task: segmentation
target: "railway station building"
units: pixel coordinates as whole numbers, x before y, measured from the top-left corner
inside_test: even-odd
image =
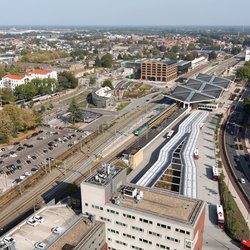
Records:
[[[82,209],[82,213],[94,216],[97,221],[101,221],[105,223],[106,242],[109,250],[134,249],[139,249],[143,250],[152,249],[202,249],[202,238],[204,229],[205,209],[205,204],[203,201],[178,195],[172,194],[163,190],[152,189],[126,183],[126,169],[119,168],[107,165],[104,165],[94,173],[81,183]]]
[[[189,107],[207,110],[211,111],[218,108],[218,102],[224,91],[228,91],[229,87],[234,81],[234,77],[220,77],[213,75],[203,74],[199,73],[196,78],[191,78],[187,79],[184,83],[180,83],[173,89],[164,92],[165,96],[176,101],[179,103],[183,104],[183,107]]]

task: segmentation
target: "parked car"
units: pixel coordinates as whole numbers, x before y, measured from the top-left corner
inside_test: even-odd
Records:
[[[36,249],[40,249],[43,250],[47,248],[45,243],[41,242],[36,242],[34,245],[34,246]]]
[[[41,223],[45,221],[44,217],[38,215],[34,215],[36,216],[33,216],[33,219],[38,222]]]
[[[31,173],[27,171],[27,172],[24,173],[25,176],[31,176],[32,174]]]
[[[5,237],[3,241],[4,241],[6,245],[9,245],[14,243],[17,241],[12,237]]]
[[[30,157],[34,160],[38,158],[34,155]]]
[[[38,223],[37,221],[33,219],[30,219],[26,221],[27,224],[32,226],[35,227],[39,224]]]
[[[52,230],[53,233],[58,234],[62,234],[64,232],[64,228],[60,227],[56,226],[58,227],[53,227]]]

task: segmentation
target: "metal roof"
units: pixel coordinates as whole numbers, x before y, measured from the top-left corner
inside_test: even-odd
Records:
[[[199,73],[196,79],[192,78],[189,78],[186,83],[182,84],[178,84],[173,90],[169,92],[164,94],[170,98],[175,100],[187,103],[208,102],[214,101],[220,97],[224,90],[225,90],[229,87],[231,83],[234,78],[228,78],[220,77],[213,75],[203,74]]]

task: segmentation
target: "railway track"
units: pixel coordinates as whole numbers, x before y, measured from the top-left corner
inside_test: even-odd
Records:
[[[155,104],[150,103],[146,108],[146,106],[139,111],[133,113],[128,116],[124,117],[112,127],[96,138],[91,142],[83,146],[81,150],[77,156],[72,156],[75,158],[72,160],[68,160],[67,173],[67,177],[63,171],[55,177],[50,180],[46,180],[46,182],[43,186],[38,188],[34,186],[22,192],[20,189],[21,196],[13,201],[1,209],[0,218],[0,228],[2,228],[1,234],[10,229],[13,224],[17,221],[17,218],[24,214],[33,208],[34,204],[44,204],[44,200],[48,200],[53,197],[65,187],[65,183],[75,183],[79,185],[82,180],[88,176],[88,172],[94,171],[100,163],[100,162],[93,163],[93,158],[89,156],[97,153],[101,150],[105,148],[107,144],[113,141],[117,131],[123,132],[125,127],[132,123],[138,116],[144,114],[146,110],[151,107],[152,108]],[[115,157],[119,150],[115,150],[115,151],[101,161],[106,161],[110,160]],[[61,166],[57,169],[62,170],[66,170]],[[121,146],[127,146],[130,141]],[[137,140],[133,136],[132,140]]]

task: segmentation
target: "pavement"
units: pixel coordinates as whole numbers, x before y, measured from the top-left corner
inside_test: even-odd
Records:
[[[203,250],[220,250],[229,249],[233,250],[239,248],[233,244],[231,238],[228,237],[222,229],[217,226],[217,218],[216,205],[220,203],[220,197],[218,183],[217,181],[212,180],[212,166],[216,166],[216,157],[215,146],[214,133],[218,118],[211,112],[204,125],[200,134],[198,146],[200,154],[199,160],[196,161],[197,165],[197,198],[203,200],[207,202],[206,211],[205,225],[203,237]]]

